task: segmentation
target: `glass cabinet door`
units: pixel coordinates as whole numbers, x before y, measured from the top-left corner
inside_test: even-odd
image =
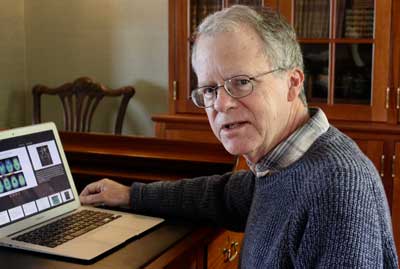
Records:
[[[197,87],[197,78],[192,68],[191,61],[190,57],[192,52],[191,48],[193,43],[193,36],[195,33],[197,26],[201,23],[204,18],[213,13],[222,9],[223,7],[223,1],[219,0],[191,0],[190,3],[190,30],[188,39],[189,49],[190,53],[188,54],[190,66],[189,64],[190,74],[190,85],[188,89],[187,96],[190,96],[190,91]]]
[[[204,18],[213,13],[217,11],[222,9],[223,5],[223,1],[219,0],[191,0],[190,3],[190,33],[192,34],[195,32],[196,28],[201,22]]]
[[[294,0],[292,20],[303,52],[305,68],[305,90],[308,102],[312,105],[316,105],[323,108],[331,119],[338,119],[383,121],[387,119],[386,89],[385,78],[375,79],[379,74],[386,74],[390,71],[382,62],[387,63],[389,54],[382,52],[387,46],[384,41],[390,42],[390,34],[382,34],[384,30],[379,28],[382,24],[390,23],[389,14],[384,17],[383,12],[391,5],[389,0]],[[380,61],[373,61],[381,56]]]
[[[261,6],[263,5],[263,1],[261,0],[227,0],[228,3],[227,6],[236,5],[236,4],[252,6]]]
[[[189,83],[185,93],[180,90],[180,96],[184,95],[187,99],[190,95],[190,91],[197,86],[197,78],[192,68],[191,63],[190,57],[191,53],[191,47],[193,43],[193,36],[195,32],[197,27],[202,21],[206,17],[210,14],[227,7],[237,4],[253,6],[263,6],[263,0],[191,0],[188,7],[189,13],[188,19],[189,25],[189,29],[188,33],[187,40],[188,61],[189,79],[188,77]],[[184,107],[178,106],[176,110],[183,112],[189,112],[204,113],[204,110],[196,108],[191,102],[190,100],[186,99]]]
[[[373,50],[372,44],[361,44],[356,43],[352,44],[336,44],[335,63],[335,70],[334,72],[335,76],[334,85],[334,99],[333,103],[336,104],[342,103],[371,105],[372,60]]]

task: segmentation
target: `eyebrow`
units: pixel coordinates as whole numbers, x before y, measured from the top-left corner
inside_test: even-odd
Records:
[[[206,84],[199,86],[201,85],[197,85],[196,89],[197,88],[212,87],[214,87],[218,85],[219,84],[214,83],[216,84]]]
[[[206,82],[203,86],[199,86],[204,83],[198,84],[197,83],[197,87],[195,88],[210,87],[214,87],[218,85],[222,85],[217,83]],[[247,74],[238,72],[235,72],[235,75],[231,75],[226,77],[227,78],[223,78],[223,82],[224,82],[228,80],[237,76],[239,76],[243,75],[248,76]]]

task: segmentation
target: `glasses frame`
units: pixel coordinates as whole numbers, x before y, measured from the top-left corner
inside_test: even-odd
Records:
[[[236,75],[226,80],[224,80],[223,84],[219,84],[215,86],[204,86],[193,89],[191,93],[190,98],[195,106],[201,108],[208,108],[214,106],[215,102],[216,99],[218,95],[217,94],[219,88],[223,87],[226,93],[230,96],[235,99],[238,99],[243,98],[250,95],[254,90],[254,86],[253,81],[257,78],[279,71],[282,71],[286,69],[281,68],[277,68],[272,70],[271,70],[258,74],[254,76],[242,75]],[[250,81],[251,85],[251,90],[246,94],[242,96],[236,96],[231,93],[227,88],[227,84],[231,82],[234,79],[241,76],[246,78]],[[211,105],[207,106],[202,106],[196,103],[194,96],[193,97],[194,93],[201,89],[206,89],[204,88],[209,88],[213,90],[214,98],[214,100]]]

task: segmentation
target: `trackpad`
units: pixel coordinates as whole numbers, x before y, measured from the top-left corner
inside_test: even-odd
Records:
[[[107,226],[103,226],[91,231],[88,235],[87,233],[87,238],[91,240],[100,241],[113,244],[114,243],[118,243],[126,241],[128,239],[133,236],[132,231],[127,230],[123,228],[116,226],[109,225]]]

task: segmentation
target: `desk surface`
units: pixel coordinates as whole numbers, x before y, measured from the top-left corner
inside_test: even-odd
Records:
[[[221,174],[232,170],[234,163],[234,157],[227,153],[220,144],[215,144],[180,141],[171,141],[155,138],[144,138],[98,134],[60,132],[60,134],[69,165],[73,174],[75,183],[79,192],[91,181],[106,177],[111,178],[129,186],[133,181],[151,182],[159,180],[174,180],[206,175]],[[168,222],[164,224],[150,233],[136,240],[129,243],[105,256],[92,264],[86,265],[38,254],[4,248],[0,248],[0,259],[6,268],[40,269],[47,268],[61,269],[90,268],[139,268],[143,267],[147,269],[174,268],[203,268],[207,266],[208,244],[221,231],[211,227],[188,225]]]
[[[166,222],[144,236],[123,245],[93,263],[85,264],[70,260],[62,259],[52,256],[28,252],[4,247],[0,247],[0,259],[7,268],[40,269],[61,269],[66,268],[70,269],[81,268],[116,268],[120,269],[129,268],[141,268],[155,259],[180,240],[195,230],[195,227],[186,223],[176,223]]]

